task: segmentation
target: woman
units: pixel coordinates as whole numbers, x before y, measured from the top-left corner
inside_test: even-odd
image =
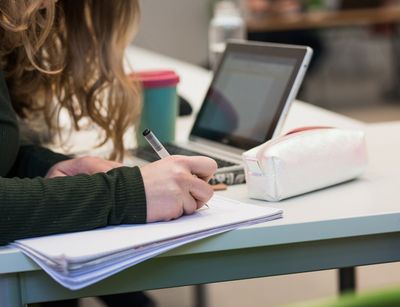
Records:
[[[140,109],[138,90],[123,72],[123,59],[124,49],[131,39],[138,19],[138,2],[129,0],[59,0],[32,1],[28,0],[1,0],[0,5],[0,235],[0,246],[17,239],[66,232],[86,230],[104,226],[125,223],[141,223],[174,219],[184,214],[189,214],[205,204],[212,195],[212,188],[206,183],[216,169],[215,161],[204,157],[170,157],[142,167],[123,167],[120,163],[89,157],[72,159],[37,146],[19,142],[18,118],[28,122],[37,117],[43,118],[52,134],[60,131],[57,118],[61,110],[67,110],[75,129],[79,130],[81,118],[88,118],[104,132],[103,142],[111,140],[115,147],[111,157],[121,159],[124,151],[122,138],[125,131],[138,118]]]

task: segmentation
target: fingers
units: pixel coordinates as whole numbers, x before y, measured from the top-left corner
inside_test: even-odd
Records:
[[[179,159],[181,163],[185,164],[187,167],[189,172],[206,181],[207,181],[213,176],[217,169],[217,163],[212,159],[207,157],[201,156],[174,156],[175,159]]]
[[[118,162],[106,160],[96,157],[89,156],[85,156],[77,159],[77,163],[73,165],[75,174],[80,173],[88,174],[91,175],[97,173],[103,172],[107,172],[112,169],[123,166],[122,165],[122,164]]]
[[[56,169],[52,170],[52,169],[46,174],[45,178],[49,178],[60,177],[67,176],[67,174],[66,174],[60,170],[58,169]]]
[[[166,221],[180,217],[183,214],[191,214],[201,207],[212,197],[213,191],[211,186],[203,179],[211,177],[216,169],[216,164],[212,159],[201,157],[171,156],[146,165],[141,168],[142,177],[145,188],[147,207],[147,222]]]
[[[193,213],[196,210],[200,208],[212,197],[213,193],[213,189],[207,182],[213,175],[217,169],[217,165],[215,161],[207,157],[197,156],[192,157],[184,156],[174,156],[174,159],[178,160],[181,165],[185,165],[189,174],[194,174],[191,176],[185,176],[185,180],[186,180],[189,191],[188,191],[191,197],[186,197],[185,200],[189,203],[184,203],[184,212],[187,214]],[[193,207],[193,201],[194,201],[197,206]]]
[[[183,173],[177,173],[174,179],[178,186],[180,186],[181,192],[182,204],[183,210],[182,214],[191,214],[201,207],[211,198],[213,194],[213,190],[211,186],[203,180],[187,172]]]
[[[188,215],[193,214],[197,209],[197,202],[195,198],[189,193],[186,193],[183,198],[183,214]]]
[[[196,209],[200,208],[207,203],[208,200],[213,196],[213,192],[214,192],[211,186],[207,183],[199,178],[193,177],[193,178],[190,182],[190,188],[189,186],[190,193],[195,200],[197,205]]]
[[[122,164],[114,161],[110,161],[95,157],[87,156],[63,161],[57,163],[50,169],[46,175],[46,178],[49,178],[63,176],[72,176],[80,174],[86,174],[91,175],[102,172],[107,172],[114,168],[121,167]]]

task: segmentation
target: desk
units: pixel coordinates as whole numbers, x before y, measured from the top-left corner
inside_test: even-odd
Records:
[[[358,122],[306,104],[297,102],[290,112],[285,130],[306,123],[316,124],[321,123],[341,126],[362,127],[366,130],[371,164],[362,179],[276,203],[270,203],[247,199],[245,185],[232,186],[220,194],[265,206],[278,207],[284,209],[284,218],[270,222],[236,230],[186,245],[137,265],[94,285],[78,291],[70,291],[56,283],[30,259],[14,248],[0,248],[0,306],[12,307],[34,302],[142,290],[154,289],[276,275],[389,262],[400,261],[400,213],[398,189],[400,162],[400,123],[365,126]],[[203,94],[198,88],[204,87],[210,76],[206,71],[135,49],[130,50],[140,59],[155,59],[148,64],[153,66],[157,59],[164,59],[164,63],[177,70],[185,80],[198,79],[187,88],[184,80],[179,90],[184,94],[197,93],[201,96],[193,95],[193,102],[200,101]]]
[[[321,29],[345,27],[365,26],[389,23],[399,24],[400,20],[400,5],[387,6],[389,7],[363,9],[359,9],[335,11],[320,11],[301,13],[290,14],[286,16],[269,17],[261,18],[249,18],[246,22],[248,32],[256,33],[260,32],[289,31],[313,29]],[[398,99],[400,96],[400,91],[397,86],[400,82],[400,62],[399,58],[400,50],[400,35],[398,27],[394,27],[392,36],[390,37],[391,49],[393,63],[392,80],[387,94],[392,98]]]
[[[260,19],[248,19],[246,22],[247,28],[249,32],[271,31],[300,30],[307,29],[350,26],[362,26],[389,23],[398,23],[400,20],[400,6],[394,6],[392,7],[382,8],[360,9],[337,11],[319,11],[304,13],[298,13],[285,16],[273,17],[267,17]]]

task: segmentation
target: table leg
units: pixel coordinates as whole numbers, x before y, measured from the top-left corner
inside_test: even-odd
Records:
[[[339,294],[343,294],[347,292],[354,292],[356,289],[356,275],[355,277],[356,272],[356,268],[354,267],[348,267],[344,268],[340,268],[338,271],[339,277]]]
[[[15,307],[20,307],[24,306],[22,302],[19,279],[17,274],[5,274],[0,276],[0,306]]]
[[[197,307],[207,307],[207,300],[206,285],[204,284],[194,285],[195,297],[195,302],[194,306]]]

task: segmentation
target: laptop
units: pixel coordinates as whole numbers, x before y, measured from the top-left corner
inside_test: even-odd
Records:
[[[186,142],[176,142],[163,144],[170,154],[193,155],[205,155],[215,159],[218,165],[218,169],[213,183],[235,184],[245,182],[241,154],[246,151],[267,141],[279,134],[290,106],[296,96],[312,56],[312,49],[306,46],[288,45],[242,41],[231,41],[227,45],[191,130],[189,138]],[[137,158],[151,162],[160,159],[151,148],[147,146],[134,149],[132,154]]]

